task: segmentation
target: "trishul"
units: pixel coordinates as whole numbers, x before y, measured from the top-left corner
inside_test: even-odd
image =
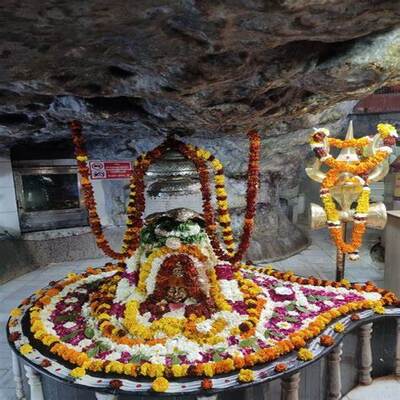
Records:
[[[358,198],[362,189],[362,183],[350,179],[355,176],[348,172],[341,172],[337,184],[331,189],[331,193],[335,200],[340,205],[340,218],[342,222],[349,222],[353,220],[354,210],[351,206]],[[387,218],[385,205],[381,202],[370,205],[367,218],[367,227],[378,229],[383,229],[386,223]],[[325,210],[320,206],[311,202],[311,229],[319,229],[325,227],[327,223],[327,218]],[[368,181],[370,183],[380,181],[389,172],[389,163],[388,158],[380,164],[369,174]],[[326,173],[321,170],[322,162],[317,158],[311,167],[306,168],[306,172],[309,177],[314,180],[321,183],[326,178]],[[361,161],[354,147],[348,147],[342,149],[336,159],[349,162]],[[365,153],[374,155],[379,148],[380,135],[376,134],[371,141],[369,146],[364,149]],[[350,121],[345,140],[350,140],[354,138],[352,121]],[[328,138],[324,138],[325,144],[329,150]]]
[[[327,130],[317,131],[312,137],[311,143],[317,156],[312,166],[306,169],[307,175],[312,179],[322,184],[321,197],[325,208],[311,202],[311,229],[318,229],[328,225],[334,235],[338,249],[345,253],[350,253],[350,259],[358,258],[358,246],[362,243],[357,240],[358,244],[346,245],[341,238],[339,243],[338,229],[345,223],[352,222],[359,226],[356,230],[362,235],[363,229],[370,227],[383,230],[386,222],[386,210],[383,203],[378,203],[368,206],[365,210],[360,212],[361,207],[354,208],[354,203],[359,202],[369,203],[369,196],[362,195],[363,191],[369,191],[368,185],[382,179],[389,171],[388,152],[385,156],[386,147],[382,147],[382,140],[384,145],[387,140],[383,139],[382,133],[378,133],[372,138],[367,137],[360,139],[354,139],[352,122],[350,122],[345,140],[329,139]],[[330,151],[330,146],[342,148],[336,159],[331,156]],[[326,173],[322,169],[324,163],[329,168]],[[380,160],[374,164],[368,163],[375,158]],[[381,160],[379,158],[383,153],[385,158]],[[364,224],[364,228],[360,229],[360,224]],[[359,154],[363,155],[361,160]]]

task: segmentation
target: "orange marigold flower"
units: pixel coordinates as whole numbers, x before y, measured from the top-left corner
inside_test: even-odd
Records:
[[[356,321],[360,320],[360,318],[359,314],[355,313],[353,313],[350,318],[352,321]]]
[[[333,337],[329,335],[322,335],[320,338],[320,344],[325,347],[327,347],[331,346],[335,343]]]
[[[202,389],[207,390],[209,390],[213,388],[213,383],[211,379],[206,378],[202,380],[201,385]]]
[[[283,363],[279,363],[277,364],[276,364],[274,369],[276,373],[281,373],[287,370],[288,368],[287,364]]]

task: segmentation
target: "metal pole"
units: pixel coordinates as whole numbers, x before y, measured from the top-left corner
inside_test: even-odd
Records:
[[[338,249],[337,248],[336,261],[336,281],[340,281],[345,278],[344,277],[345,267],[345,263],[346,255],[343,253]],[[346,241],[347,225],[346,221],[341,224],[342,228],[342,233],[343,241]]]

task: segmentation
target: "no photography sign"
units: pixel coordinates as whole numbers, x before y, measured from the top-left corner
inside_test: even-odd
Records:
[[[131,177],[132,171],[132,165],[131,161],[90,161],[89,163],[90,175],[91,179],[95,180],[104,179],[126,179]]]

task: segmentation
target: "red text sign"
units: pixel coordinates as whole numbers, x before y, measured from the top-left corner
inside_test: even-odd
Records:
[[[102,179],[126,179],[131,177],[132,171],[132,163],[129,161],[90,161],[89,163],[90,173],[91,179],[95,180]]]

